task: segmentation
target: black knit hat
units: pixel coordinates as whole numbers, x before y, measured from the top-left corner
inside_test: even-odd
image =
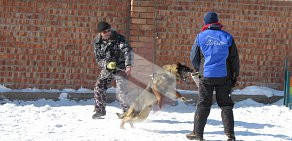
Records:
[[[206,14],[205,12],[204,21],[205,25],[218,22],[218,17],[216,13],[214,12],[207,12]]]
[[[108,23],[104,21],[98,23],[98,29],[97,27],[98,32],[102,32],[103,31],[111,28],[111,25]]]

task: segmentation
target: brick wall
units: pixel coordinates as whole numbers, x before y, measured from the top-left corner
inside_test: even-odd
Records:
[[[284,57],[288,55],[291,71],[292,63],[292,21],[292,1],[274,1],[260,0],[256,1],[250,0],[201,0],[195,1],[185,0],[181,1],[173,0],[157,0],[156,5],[157,30],[159,37],[157,44],[155,58],[155,62],[160,65],[170,63],[175,61],[184,62],[190,66],[189,53],[194,39],[199,32],[203,25],[203,16],[206,11],[214,11],[218,13],[220,22],[224,25],[224,29],[234,36],[240,54],[241,68],[239,81],[240,87],[252,85],[265,86],[279,89],[283,89],[283,69]],[[195,86],[189,85],[182,85],[183,89],[191,89]]]
[[[0,83],[12,88],[26,88],[30,87],[41,88],[54,88],[58,89],[65,88],[78,88],[83,87],[92,88],[97,77],[99,70],[94,58],[92,42],[96,34],[96,29],[98,21],[104,20],[110,22],[114,28],[126,36],[128,32],[129,9],[130,1],[116,0],[63,0],[59,1],[53,0],[48,1],[36,0],[30,0],[26,1],[20,0],[0,0],[0,57],[0,76]]]
[[[126,36],[134,49],[135,55],[134,76],[142,81],[148,79],[148,74],[152,72],[155,67],[152,63],[160,66],[171,63],[180,62],[190,66],[189,53],[195,36],[200,30],[203,25],[203,14],[208,11],[214,11],[219,14],[220,22],[224,25],[224,29],[233,35],[239,49],[241,64],[240,81],[240,87],[252,85],[266,86],[279,89],[283,89],[283,73],[284,57],[288,55],[290,70],[292,70],[292,1],[242,0],[127,0],[52,0],[48,1],[36,0],[0,0],[0,83],[10,88],[53,88],[58,89],[83,87],[92,89],[99,71],[94,59],[92,41],[96,34],[97,23],[102,20],[109,21],[114,29]],[[178,88],[185,89],[197,89],[189,79],[187,83],[181,83]]]

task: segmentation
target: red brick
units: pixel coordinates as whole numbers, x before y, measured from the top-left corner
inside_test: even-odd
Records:
[[[136,6],[132,6],[132,11],[139,12],[148,12],[148,7],[142,7]]]
[[[152,37],[144,37],[140,36],[139,39],[139,41],[145,42],[149,42],[153,43],[154,42],[154,38]]]
[[[151,0],[147,0],[149,1],[133,1],[132,5],[139,6],[146,6],[144,7],[154,6],[155,2]]]
[[[139,41],[139,36],[130,36],[129,39],[131,41]]]
[[[131,17],[134,18],[138,18],[139,16],[139,12],[137,12],[131,11]]]
[[[142,30],[153,30],[154,26],[152,25],[142,25],[138,27]]]
[[[143,42],[130,42],[130,43],[132,47],[136,47],[140,48],[141,47],[145,47],[147,45]]]
[[[138,17],[143,18],[148,18],[153,19],[155,15],[155,13],[140,13],[140,16]]]
[[[146,19],[132,18],[131,21],[131,23],[136,24],[146,24]]]

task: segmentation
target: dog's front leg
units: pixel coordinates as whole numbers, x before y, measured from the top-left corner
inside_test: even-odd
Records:
[[[152,88],[152,90],[157,99],[157,101],[159,109],[161,109],[162,105],[162,98],[163,96],[159,91],[156,85],[155,84]]]
[[[120,125],[120,129],[125,129],[124,126],[125,122],[126,121],[122,120]]]
[[[176,98],[182,100],[182,101],[186,101],[186,98],[182,96],[179,92],[175,90],[175,94]]]

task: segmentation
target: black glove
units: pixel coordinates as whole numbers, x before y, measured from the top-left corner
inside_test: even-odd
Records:
[[[232,87],[236,87],[237,83],[237,77],[235,77],[231,79],[231,81]]]

